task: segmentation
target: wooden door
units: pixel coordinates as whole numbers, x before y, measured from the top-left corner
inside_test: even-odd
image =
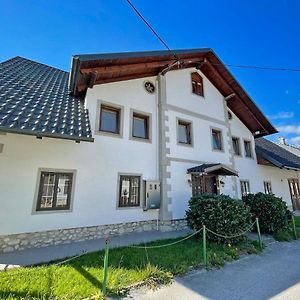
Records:
[[[293,208],[293,210],[300,210],[300,193],[299,184],[299,180],[295,178],[291,178],[293,179],[288,179],[288,181],[290,192]]]
[[[195,196],[203,194],[210,194],[214,195],[218,194],[217,184],[217,180],[216,176],[201,176],[196,174],[192,174],[192,195]]]

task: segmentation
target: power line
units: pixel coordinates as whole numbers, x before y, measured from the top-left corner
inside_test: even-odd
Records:
[[[267,70],[274,71],[285,71],[296,72],[300,72],[300,69],[291,68],[277,67],[270,67],[254,66],[244,65],[226,64],[220,64],[212,63],[212,65],[225,65],[225,66],[238,68],[251,69]]]
[[[219,64],[213,63],[211,64],[216,66],[221,65],[235,68],[252,69],[264,70],[275,71],[283,71],[296,72],[300,72],[300,69],[293,68],[277,67],[269,67],[255,66],[245,65],[225,64]],[[132,8],[135,12],[142,20],[159,40],[168,50],[174,57],[176,61],[180,61],[180,60],[173,50],[171,50],[167,44],[159,35],[150,24],[142,15],[130,0],[126,0],[126,1]]]
[[[175,52],[171,50],[167,44],[158,34],[145,18],[142,15],[132,3],[130,0],[126,0],[127,2],[132,8],[135,12],[142,20],[148,27],[152,32],[160,41],[172,54],[177,61],[180,61]]]

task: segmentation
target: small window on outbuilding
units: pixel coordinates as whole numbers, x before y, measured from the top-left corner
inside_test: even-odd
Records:
[[[204,95],[203,83],[203,79],[197,72],[193,72],[191,75],[192,87],[192,91],[193,93],[203,97]]]

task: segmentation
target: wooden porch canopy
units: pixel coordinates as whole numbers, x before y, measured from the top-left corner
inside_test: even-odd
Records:
[[[212,164],[204,164],[191,168],[190,167],[187,171],[188,174],[212,175],[231,176],[238,176],[238,172],[235,170],[223,164],[219,163],[214,163]]]
[[[239,118],[256,137],[263,136],[277,132],[276,130],[233,76],[213,51],[207,48],[201,49],[179,50],[173,51],[179,60],[177,62],[172,54],[168,51],[135,52],[104,54],[78,55],[73,56],[69,84],[69,89],[71,94],[84,98],[87,88],[92,87],[94,85],[120,81],[140,78],[159,75],[158,74],[169,67],[169,70],[174,70],[195,67],[201,71],[214,85],[227,100],[227,105]]]

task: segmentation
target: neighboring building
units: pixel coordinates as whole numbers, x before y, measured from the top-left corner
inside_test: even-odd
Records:
[[[293,145],[291,145],[287,143],[285,138],[283,137],[279,137],[279,139],[277,140],[279,140],[277,144],[281,147],[290,152],[300,157],[300,147]]]
[[[281,167],[270,167],[265,157],[256,157],[255,139],[277,132],[274,128],[211,49],[196,49],[175,51],[179,62],[167,51],[86,55],[77,55],[73,57],[70,75],[66,72],[19,57],[14,58],[0,65],[0,198],[2,208],[0,212],[0,252],[96,238],[108,234],[121,234],[125,232],[178,229],[185,226],[184,218],[189,198],[200,193],[223,193],[239,199],[242,194],[261,191],[272,192],[282,197],[292,207],[288,179],[293,179],[299,196],[299,177],[300,163],[288,170]]]

